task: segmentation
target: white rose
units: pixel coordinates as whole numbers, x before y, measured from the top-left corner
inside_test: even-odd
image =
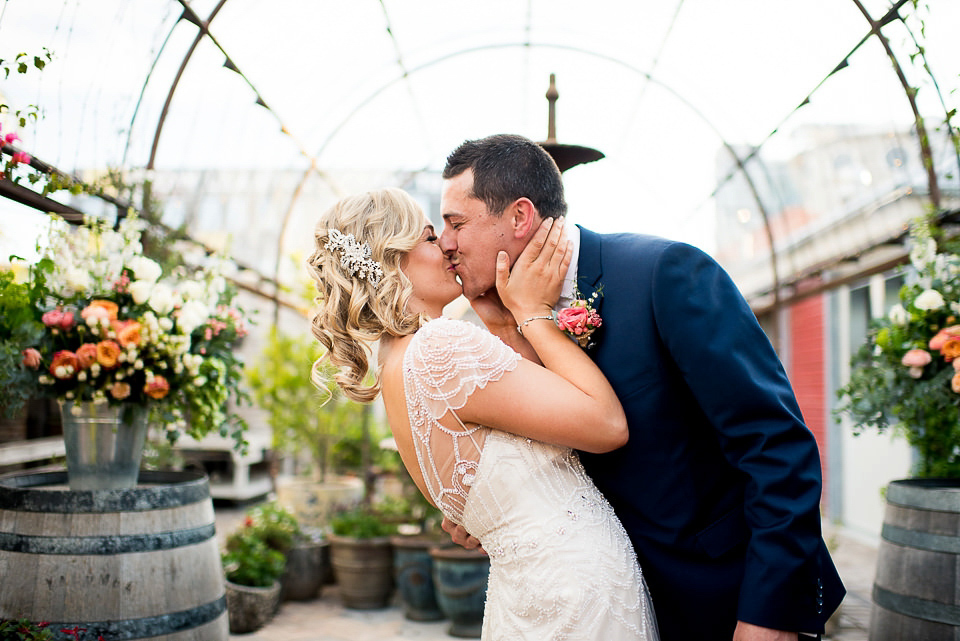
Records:
[[[917,296],[914,302],[914,304],[919,310],[930,311],[942,308],[945,304],[945,301],[943,297],[937,290],[931,289],[927,289]]]
[[[153,290],[154,284],[152,281],[144,280],[136,280],[129,285],[129,292],[133,298],[136,304],[141,305],[147,302]]]
[[[196,281],[188,281],[181,283],[179,290],[184,300],[191,300],[195,299],[198,300],[202,298],[205,292],[202,284]]]
[[[154,283],[159,279],[162,274],[162,270],[159,264],[153,260],[141,255],[133,257],[127,264],[127,267],[132,270],[138,280],[145,280]]]
[[[181,331],[184,335],[190,335],[194,330],[205,322],[209,316],[209,309],[204,303],[196,300],[192,300],[186,302],[180,310],[177,323]]]
[[[898,303],[892,306],[888,315],[889,320],[895,325],[902,326],[906,325],[909,319],[908,313],[902,305]]]
[[[173,292],[169,285],[162,283],[157,283],[154,287],[151,293],[148,301],[151,308],[157,313],[163,315],[167,314],[173,310],[174,305]]]

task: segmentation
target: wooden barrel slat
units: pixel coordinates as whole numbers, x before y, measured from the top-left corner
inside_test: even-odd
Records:
[[[873,593],[874,607],[872,613],[869,637],[871,641],[960,641],[960,480],[911,479],[891,482],[887,492],[887,505],[878,556]]]
[[[64,473],[19,474],[0,478],[0,573],[4,578],[0,590],[0,617],[26,617],[35,621],[49,621],[58,636],[63,628],[85,627],[88,638],[104,637],[113,640],[151,639],[157,641],[226,641],[228,635],[225,592],[211,500],[205,475],[189,473],[142,473],[138,487],[129,490],[69,491]]]

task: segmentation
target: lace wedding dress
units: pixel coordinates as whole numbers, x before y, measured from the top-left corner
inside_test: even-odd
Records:
[[[491,334],[470,323],[441,318],[430,321],[411,340],[403,362],[405,394],[419,465],[433,501],[449,519],[461,524],[481,542],[491,561],[482,637],[488,641],[593,639],[607,641],[630,640],[658,641],[654,613],[632,546],[609,504],[588,478],[574,451],[476,425],[464,425],[454,411],[462,407],[472,392],[515,368],[520,356]]]

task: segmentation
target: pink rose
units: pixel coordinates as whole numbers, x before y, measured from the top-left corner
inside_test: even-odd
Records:
[[[23,365],[32,369],[37,369],[40,365],[42,360],[40,352],[34,348],[27,348],[22,352],[23,358],[22,363]]]
[[[13,164],[21,164],[19,163],[29,164],[32,159],[30,155],[25,152],[20,151],[13,153],[12,160]]]
[[[926,350],[920,349],[911,349],[902,356],[902,365],[909,367],[923,367],[927,365],[932,361],[932,357]]]
[[[41,320],[45,326],[53,328],[60,328],[63,321],[64,315],[62,309],[56,308],[58,309],[50,310],[42,315]]]
[[[583,307],[568,307],[559,311],[557,315],[557,323],[561,330],[568,331],[578,336],[587,330],[590,316],[589,311]]]

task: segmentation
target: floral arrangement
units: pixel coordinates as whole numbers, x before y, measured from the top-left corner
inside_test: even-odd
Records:
[[[223,261],[215,258],[208,266],[190,274],[184,270],[165,277],[159,264],[143,255],[140,239],[144,224],[132,213],[121,220],[115,230],[92,218],[74,230],[63,219],[53,218],[49,239],[38,263],[31,267],[25,288],[28,311],[41,331],[20,347],[22,358],[19,365],[33,393],[66,401],[137,405],[149,408],[152,423],[163,425],[171,443],[183,432],[198,438],[215,429],[226,437],[231,428],[238,447],[242,447],[245,422],[227,409],[228,400],[245,401],[247,396],[241,389],[242,362],[232,353],[235,343],[246,334],[243,312],[231,305],[235,294],[222,275]],[[3,389],[0,405],[9,409],[25,396],[23,390]],[[0,320],[0,342],[14,335],[14,331],[4,331]]]
[[[585,299],[575,287],[574,298],[570,306],[560,309],[556,315],[556,322],[559,328],[574,339],[582,348],[591,347],[590,338],[594,331],[602,325],[602,319],[593,307],[595,300],[601,295],[602,287]]]
[[[883,431],[893,425],[921,455],[915,473],[923,477],[960,477],[960,256],[951,252],[940,252],[929,223],[920,219],[911,226],[910,277],[900,292],[900,302],[892,306],[887,316],[875,322],[865,343],[853,357],[850,382],[838,392],[842,402],[835,413],[849,415],[854,421],[856,434],[868,427]]]

